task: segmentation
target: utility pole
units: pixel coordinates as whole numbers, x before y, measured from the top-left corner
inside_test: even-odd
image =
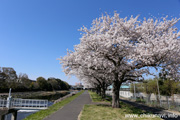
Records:
[[[11,93],[11,87],[9,90],[9,95],[7,99],[7,102],[6,107],[9,109],[11,106],[11,102],[12,98]]]
[[[134,87],[134,97],[136,101],[136,92],[135,87],[135,83],[133,83]]]
[[[160,105],[160,107],[162,107],[161,103],[160,94],[159,88],[158,79],[157,80],[157,84],[158,94]]]

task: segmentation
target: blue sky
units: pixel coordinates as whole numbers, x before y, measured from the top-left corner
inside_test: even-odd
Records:
[[[155,16],[155,17],[159,18],[163,16],[169,15],[169,18],[174,17],[180,17],[180,0],[1,0],[0,3],[0,67],[13,67],[17,72],[17,74],[22,73],[28,74],[29,78],[35,80],[37,77],[42,76],[46,78],[50,77],[54,77],[59,78],[66,81],[71,84],[74,84],[79,81],[74,77],[69,79],[62,71],[61,66],[56,59],[62,56],[66,55],[66,48],[73,50],[73,46],[80,43],[79,39],[81,36],[78,30],[84,25],[90,28],[92,20],[96,18],[101,16],[101,14],[106,12],[111,15],[115,10],[123,17],[134,15],[140,15],[140,18]],[[180,22],[176,26],[180,29]]]

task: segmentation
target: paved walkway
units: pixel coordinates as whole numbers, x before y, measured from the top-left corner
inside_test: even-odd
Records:
[[[81,94],[81,95],[71,102],[66,105],[61,109],[58,110],[58,111],[46,118],[43,120],[76,120],[78,119],[78,115],[79,115],[82,109],[85,104],[89,104],[91,103],[91,99],[89,94],[88,91],[85,91],[85,92]]]

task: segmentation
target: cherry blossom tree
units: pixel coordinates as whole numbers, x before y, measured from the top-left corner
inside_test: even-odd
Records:
[[[77,76],[83,73],[85,69],[90,71],[89,75],[94,74],[92,72],[105,74],[110,75],[113,86],[112,107],[116,108],[120,107],[119,100],[119,90],[122,83],[128,80],[139,80],[144,73],[150,74],[150,68],[160,69],[163,68],[168,69],[173,77],[178,77],[179,73],[180,53],[180,49],[179,47],[180,43],[179,36],[180,38],[180,33],[174,25],[180,20],[176,18],[169,20],[165,17],[161,19],[147,18],[149,19],[139,20],[138,18],[139,16],[127,18],[120,18],[118,13],[114,13],[112,17],[110,15],[106,15],[96,19],[92,21],[92,26],[89,30],[87,27],[80,28],[83,33],[80,39],[80,43],[74,47],[74,52],[70,51],[62,58],[60,60],[63,65],[64,71],[69,74],[76,74]]]
[[[112,84],[112,77],[111,73],[107,73],[106,70],[106,66],[103,65],[103,62],[100,63],[102,64],[98,64],[95,66],[88,67],[89,62],[92,62],[90,58],[88,63],[87,61],[85,62],[82,61],[88,56],[84,56],[81,52],[79,53],[76,51],[74,52],[70,51],[69,50],[67,56],[64,57],[60,59],[62,64],[63,64],[64,72],[68,75],[74,75],[85,84],[91,86],[92,88],[92,86],[96,88],[98,93],[102,96],[103,99],[105,99],[105,92],[108,86]],[[77,58],[79,59],[74,59]]]

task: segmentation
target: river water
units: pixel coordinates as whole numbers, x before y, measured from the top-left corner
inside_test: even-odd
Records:
[[[35,98],[31,97],[32,98],[26,98],[29,99],[43,99],[48,100],[48,106],[49,106],[53,105],[53,101],[59,99],[59,98],[64,96],[70,93],[71,92],[68,92],[64,94],[63,92],[63,94],[59,93],[53,95],[43,96],[39,96]],[[36,110],[19,110],[17,114],[17,120],[22,120],[28,116],[38,111]],[[9,114],[5,116],[5,120],[11,120],[11,114]]]

